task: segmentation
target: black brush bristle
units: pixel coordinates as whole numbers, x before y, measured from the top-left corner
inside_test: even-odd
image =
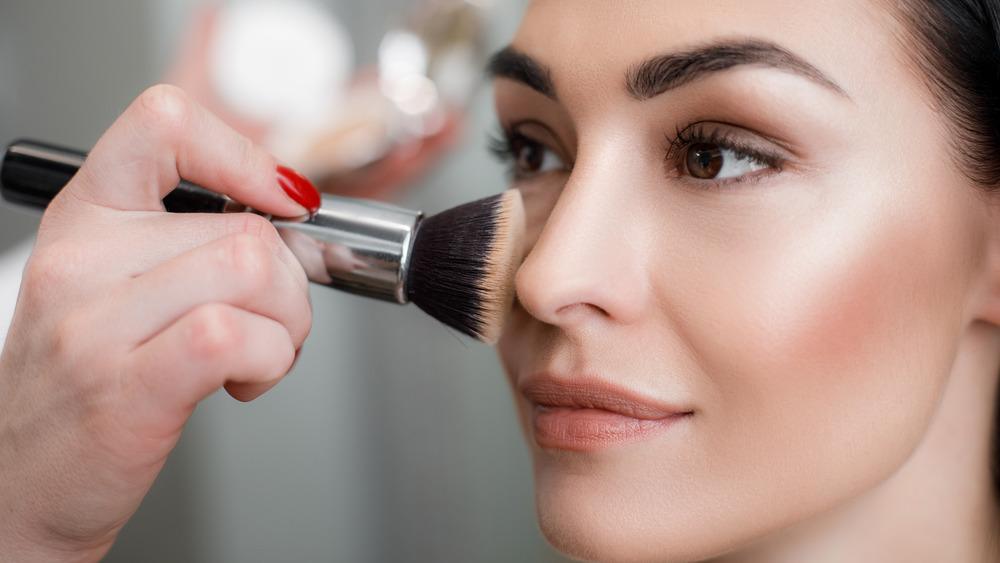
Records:
[[[498,338],[504,315],[509,308],[513,293],[513,273],[520,257],[521,235],[523,228],[523,212],[519,193],[512,191],[486,198],[451,209],[423,220],[416,232],[409,266],[407,270],[406,292],[410,301],[441,322],[479,340],[492,343]]]

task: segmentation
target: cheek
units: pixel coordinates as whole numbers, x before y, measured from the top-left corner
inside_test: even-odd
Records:
[[[509,382],[514,386],[518,367],[526,358],[528,352],[526,348],[529,340],[526,336],[531,327],[530,317],[516,300],[512,309],[506,318],[502,334],[497,344],[497,352]]]
[[[976,253],[965,205],[946,202],[924,205],[917,195],[908,210],[891,201],[849,201],[838,211],[809,215],[808,223],[774,220],[766,235],[746,238],[721,252],[706,251],[696,277],[700,300],[688,294],[684,301],[700,303],[700,309],[684,316],[692,320],[685,327],[693,354],[700,358],[704,375],[702,392],[707,401],[702,423],[709,429],[709,455],[728,458],[736,480],[780,479],[793,491],[808,491],[822,481],[829,500],[809,493],[812,501],[827,502],[854,494],[885,478],[911,454],[927,427],[948,376],[963,320],[964,302]]]

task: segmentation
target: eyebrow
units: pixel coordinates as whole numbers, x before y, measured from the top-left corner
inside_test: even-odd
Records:
[[[656,56],[629,68],[625,77],[624,90],[637,101],[646,100],[670,90],[706,77],[711,74],[740,66],[760,66],[793,72],[839,94],[849,98],[845,91],[835,82],[810,63],[775,44],[759,40],[745,40],[715,43],[686,51]],[[487,66],[487,74],[493,78],[502,77],[520,82],[556,101],[556,92],[550,69],[528,55],[509,46],[493,54]]]
[[[654,97],[662,93],[705,77],[710,74],[741,66],[758,66],[785,70],[804,77],[843,96],[848,97],[845,91],[835,82],[810,63],[773,43],[757,40],[746,40],[716,43],[682,52],[656,56],[630,68],[625,76],[625,90],[634,98],[641,101]]]
[[[487,74],[494,78],[502,77],[520,82],[554,100],[558,99],[556,93],[550,70],[545,66],[539,63],[529,56],[509,46],[494,54],[490,59],[487,66]]]

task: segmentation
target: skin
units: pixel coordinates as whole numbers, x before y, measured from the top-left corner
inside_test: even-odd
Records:
[[[0,364],[0,473],[0,559],[14,561],[96,561],[102,557],[150,487],[196,404],[223,385],[237,399],[250,400],[270,388],[288,371],[312,324],[306,276],[269,221],[250,214],[205,216],[163,214],[160,201],[183,177],[279,216],[300,216],[306,211],[286,195],[276,181],[277,161],[172,86],[158,86],[143,93],[102,136],[79,174],[51,203],[42,221]]]
[[[533,457],[539,523],[553,546],[578,559],[609,561],[758,561],[989,560],[997,507],[989,475],[989,444],[1000,362],[997,198],[968,182],[948,147],[949,135],[885,8],[863,1],[564,2],[532,1],[511,46],[549,72],[556,100],[506,75],[494,80],[500,126],[520,140],[510,146],[516,185],[525,195],[531,249],[517,273],[517,302],[499,346]],[[542,376],[568,386],[576,382],[619,389],[674,407],[683,417],[638,439],[592,447],[547,442],[532,420],[545,403],[525,391],[525,383]],[[822,72],[827,84],[794,69],[745,64],[704,75],[646,100],[637,100],[623,90],[626,71],[651,57],[727,40],[750,38],[776,45]],[[694,126],[770,155],[768,165],[729,180],[695,178],[667,139]]]

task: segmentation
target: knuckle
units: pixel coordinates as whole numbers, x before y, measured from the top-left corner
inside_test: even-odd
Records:
[[[273,279],[274,272],[271,251],[261,238],[249,234],[241,233],[229,237],[224,252],[222,263],[238,277],[242,285],[252,290],[266,287]]]
[[[267,242],[271,242],[277,239],[277,233],[272,223],[260,215],[249,213],[233,214],[233,221],[235,221],[234,232],[249,234],[259,238]]]
[[[140,112],[140,119],[150,129],[170,134],[183,131],[190,121],[193,110],[192,100],[180,89],[174,86],[162,84],[148,88],[140,95],[136,105]]]
[[[65,287],[78,284],[85,270],[83,253],[73,245],[67,244],[54,243],[35,251],[25,268],[22,285],[26,290],[26,297],[36,296],[45,300],[49,295],[57,295],[62,292]]]
[[[226,356],[239,348],[244,338],[243,328],[231,310],[225,306],[217,304],[203,305],[193,312],[187,337],[189,350],[196,357],[204,359],[212,359]]]

